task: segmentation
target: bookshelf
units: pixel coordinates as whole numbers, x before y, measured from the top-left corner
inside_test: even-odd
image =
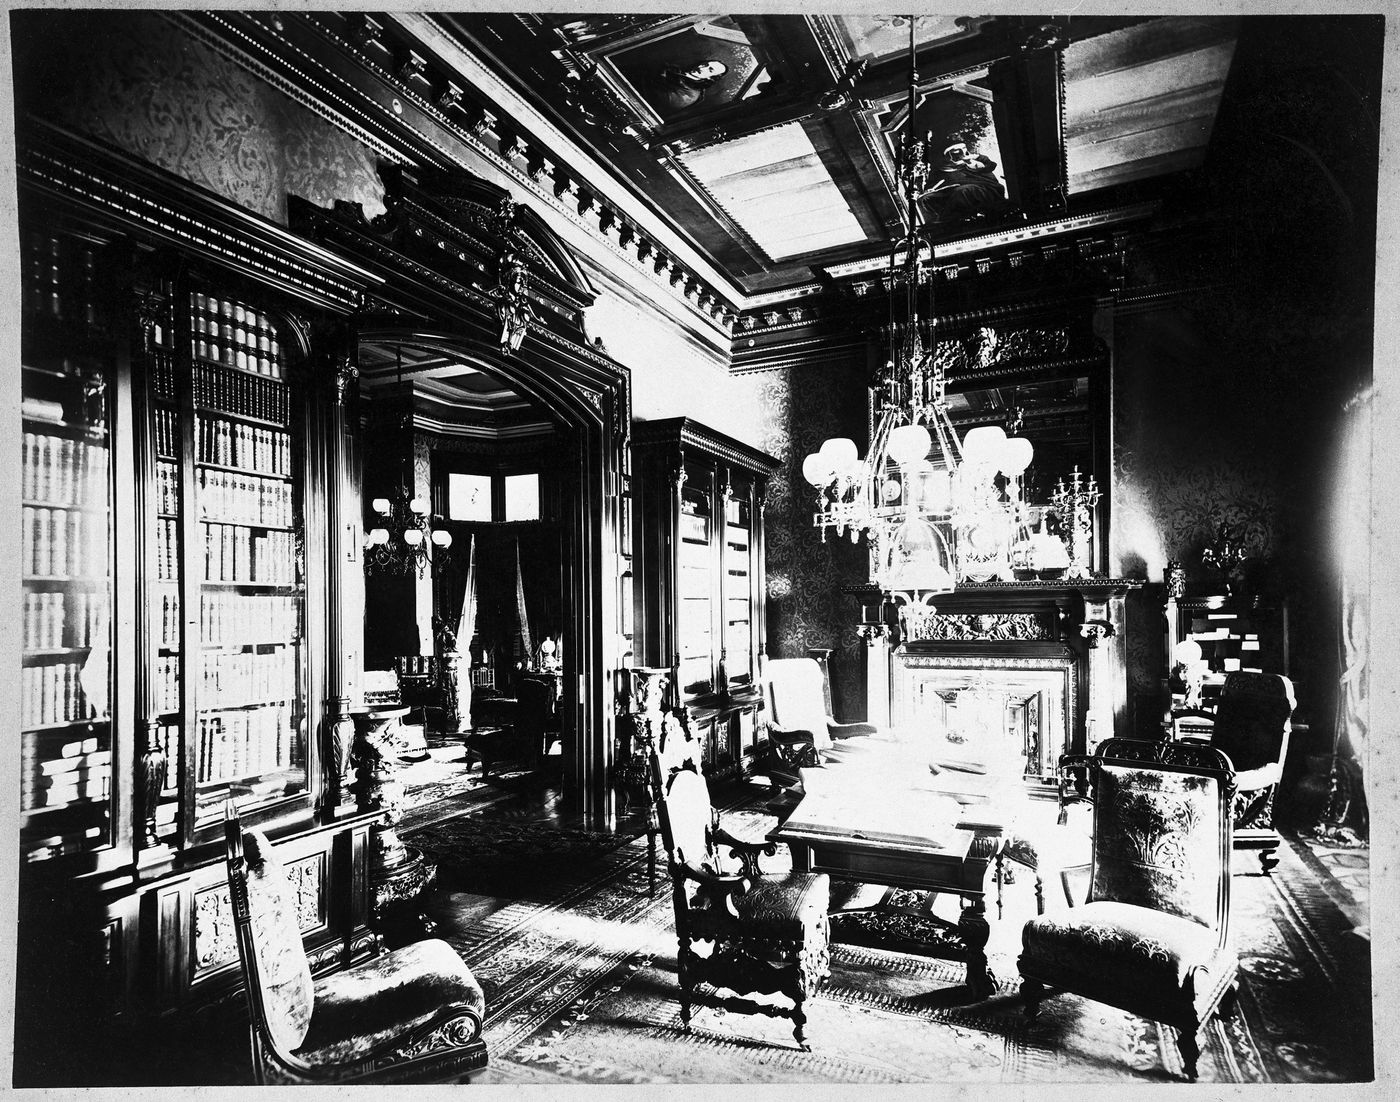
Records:
[[[1166,712],[1163,725],[1171,732],[1174,711],[1184,705],[1183,688],[1172,675],[1175,648],[1185,640],[1194,640],[1200,647],[1206,670],[1202,685],[1202,708],[1213,709],[1227,675],[1238,670],[1251,670],[1288,675],[1289,654],[1288,611],[1286,604],[1234,599],[1221,595],[1167,599],[1164,606],[1165,652],[1169,676],[1165,684]]]
[[[155,722],[150,737],[164,765],[157,796],[144,810],[150,837],[179,846],[214,827],[229,796],[246,812],[308,791],[304,638],[305,584],[299,551],[303,540],[305,417],[299,416],[301,397],[292,385],[277,322],[270,311],[212,284],[168,286],[161,315],[149,331],[149,438],[153,444],[156,491],[152,498],[153,554],[150,609]]]
[[[778,465],[771,457],[686,418],[636,424],[634,431],[634,480],[641,517],[635,534],[637,655],[643,665],[674,669],[680,699],[701,742],[704,769],[712,776],[736,772],[757,752],[762,730],[761,664],[766,644],[762,504],[769,474]]]
[[[21,558],[22,596],[20,702],[20,772],[21,856],[26,862],[100,849],[113,843],[112,745],[114,680],[111,603],[114,566],[112,521],[111,402],[116,366],[116,352],[98,330],[95,248],[89,243],[58,234],[30,232],[21,237],[26,325],[21,346]]]

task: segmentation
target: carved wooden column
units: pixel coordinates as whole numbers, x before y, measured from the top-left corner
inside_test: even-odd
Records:
[[[152,623],[151,601],[148,592],[143,598],[141,612],[135,617],[136,653],[148,658],[135,664],[137,712],[133,801],[135,846],[142,851],[139,861],[143,867],[164,861],[170,851],[158,841],[156,823],[157,810],[169,763],[158,736],[160,724],[154,673],[157,640]],[[153,518],[156,512],[149,498],[156,484],[155,447],[151,435],[151,363],[155,328],[168,308],[163,295],[148,291],[138,296],[137,307],[141,363],[133,385],[137,408],[132,427],[136,473],[133,490],[137,517]],[[136,526],[136,561],[141,564],[140,575],[143,580],[158,576],[150,566],[156,545],[150,523]]]
[[[344,655],[346,635],[355,619],[347,615],[343,572],[346,568],[347,549],[355,546],[354,538],[344,522],[342,500],[351,482],[348,453],[344,445],[345,411],[350,387],[358,375],[358,367],[344,353],[335,360],[330,384],[333,391],[326,434],[327,450],[326,525],[328,544],[327,638],[324,760],[326,778],[325,815],[332,818],[339,807],[352,805],[351,780],[351,748],[355,739],[355,727],[350,711],[351,706]]]

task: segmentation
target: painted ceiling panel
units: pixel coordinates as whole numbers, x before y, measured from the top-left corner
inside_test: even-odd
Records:
[[[884,15],[833,16],[852,57],[881,59],[907,50],[909,41],[908,17]],[[959,17],[935,15],[915,16],[915,40],[917,46],[965,37],[973,33],[981,20]]]
[[[1065,51],[1065,143],[1069,190],[1077,193],[1195,167],[1202,163],[1234,53],[1234,24],[1230,21],[1164,19],[1072,44]]]
[[[678,158],[721,207],[772,258],[777,259],[864,240],[864,232],[800,124],[793,123],[685,155]]]

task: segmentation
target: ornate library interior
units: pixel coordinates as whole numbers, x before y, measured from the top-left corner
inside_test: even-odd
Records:
[[[14,136],[9,410],[13,639],[13,1086],[61,1089],[368,1083],[889,1085],[1373,1084],[1386,1064],[1374,1047],[1370,806],[1385,777],[1373,704],[1372,561],[1378,290],[1384,288],[1383,61],[1395,34],[1377,14],[910,14],[333,10],[322,5],[146,10],[99,5],[9,11]]]

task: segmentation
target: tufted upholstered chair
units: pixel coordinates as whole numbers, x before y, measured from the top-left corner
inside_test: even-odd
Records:
[[[759,869],[758,856],[776,853],[776,844],[742,842],[719,827],[704,778],[691,768],[680,768],[663,777],[662,760],[652,755],[653,777],[659,796],[657,807],[673,890],[682,1021],[688,1031],[696,983],[703,982],[741,994],[781,993],[793,1000],[791,1010],[739,998],[720,1000],[725,1009],[792,1018],[797,1044],[806,1050],[804,1001],[829,972],[829,878],[825,873],[790,873],[780,876],[766,875]],[[737,872],[720,856],[722,846],[741,864]],[[711,943],[711,954],[704,958],[695,952],[695,942]]]
[[[1281,675],[1250,671],[1236,671],[1227,675],[1214,711],[1178,710],[1173,713],[1173,728],[1178,737],[1192,738],[1181,731],[1180,722],[1194,716],[1193,730],[1198,730],[1200,719],[1210,719],[1208,743],[1226,755],[1235,771],[1237,790],[1232,810],[1236,849],[1258,849],[1261,868],[1269,874],[1277,864],[1276,852],[1282,841],[1273,827],[1274,796],[1283,771],[1290,736],[1291,718],[1296,703],[1291,679]]]
[[[817,766],[838,746],[849,749],[855,745],[845,740],[879,733],[879,727],[865,723],[838,724],[828,711],[825,692],[825,676],[821,666],[814,658],[770,659],[764,666],[766,702],[769,713],[769,740],[774,752],[769,770],[780,783],[794,785],[798,783],[798,768]]]
[[[1028,1018],[1034,1018],[1048,987],[1068,991],[1176,1028],[1186,1077],[1195,1080],[1199,1029],[1222,1005],[1233,1012],[1239,962],[1229,944],[1229,912],[1232,774],[1228,760],[1218,751],[1199,744],[1110,739],[1102,743],[1087,767],[1093,794],[1093,844],[1088,901],[1084,905],[1030,919],[1024,927],[1019,965]]]
[[[416,942],[313,982],[284,869],[268,840],[259,830],[242,831],[237,814],[228,808],[225,821],[226,858],[239,953],[249,1008],[253,1073],[258,1084],[406,1083],[446,1081],[486,1066],[487,1054],[481,1031],[486,1004],[480,986],[454,949],[439,939]]]

